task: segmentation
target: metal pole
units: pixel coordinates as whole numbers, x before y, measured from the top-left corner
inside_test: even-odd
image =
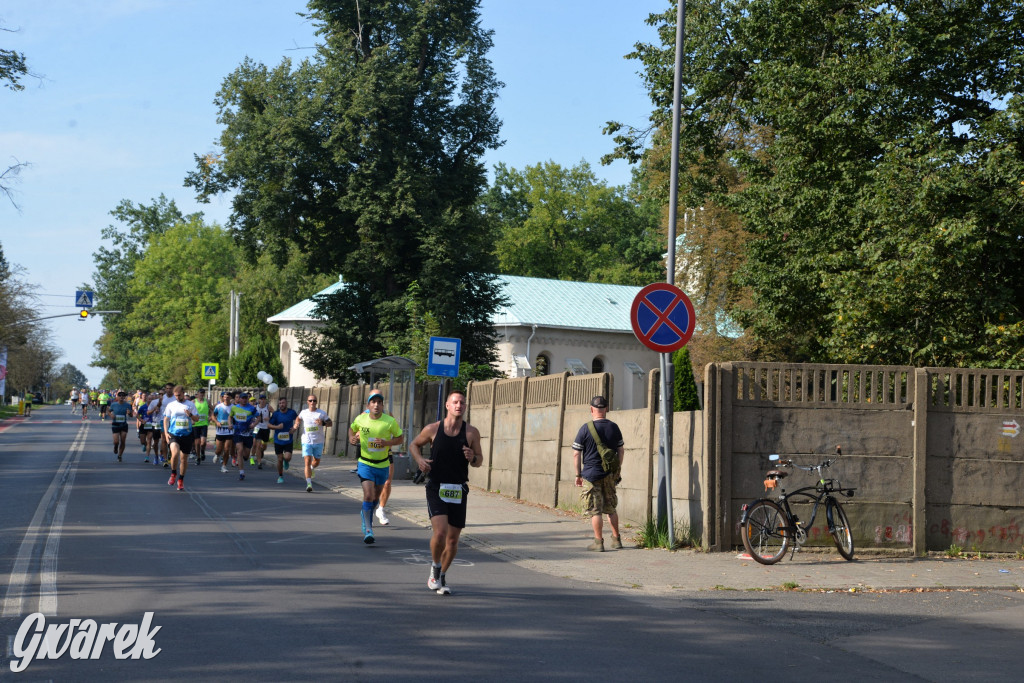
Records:
[[[229,317],[229,360],[234,354],[234,332],[235,310],[235,295],[234,290],[231,290],[229,297],[230,306]]]
[[[672,124],[667,258],[666,267],[668,284],[675,284],[676,230],[678,195],[679,142],[680,132],[682,73],[684,46],[685,0],[678,0],[673,103],[673,120]],[[658,505],[659,516],[666,521],[669,544],[673,548],[675,540],[671,484],[671,463],[673,438],[672,427],[673,404],[672,397],[674,370],[670,354],[664,352],[661,356],[661,385],[660,430]]]

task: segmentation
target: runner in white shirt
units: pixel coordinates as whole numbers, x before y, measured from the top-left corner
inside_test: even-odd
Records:
[[[173,388],[174,399],[163,408],[163,422],[164,432],[167,436],[170,454],[171,475],[167,485],[173,486],[177,484],[178,491],[184,491],[184,478],[188,463],[188,455],[192,449],[194,437],[193,424],[199,417],[194,404],[191,400],[185,400],[184,386],[178,385]]]
[[[76,411],[78,406],[79,396],[77,389],[72,388],[70,392],[71,412],[73,415]]]
[[[317,408],[317,400],[315,396],[308,396],[307,401],[307,408],[298,414],[298,422],[303,428],[301,437],[302,451],[305,466],[306,488],[307,493],[313,493],[312,482],[315,468],[320,464],[325,442],[325,428],[333,425],[326,412]]]

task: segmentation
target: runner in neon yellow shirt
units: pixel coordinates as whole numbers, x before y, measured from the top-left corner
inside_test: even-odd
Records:
[[[103,390],[98,394],[99,412],[101,420],[105,420],[111,400],[111,395],[105,390]]]
[[[361,481],[364,497],[360,513],[365,544],[372,544],[375,540],[372,526],[374,510],[379,503],[381,492],[388,478],[391,459],[389,447],[403,443],[402,431],[396,420],[383,412],[383,397],[378,391],[372,391],[368,399],[368,411],[359,415],[349,427],[349,442],[354,445],[360,445],[360,455],[357,465],[357,473]]]

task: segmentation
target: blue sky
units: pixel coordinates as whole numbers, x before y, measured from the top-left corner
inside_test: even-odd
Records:
[[[314,39],[311,25],[298,15],[306,6],[298,0],[10,0],[0,5],[0,25],[18,32],[0,34],[0,46],[24,52],[31,70],[43,78],[26,80],[24,92],[0,89],[0,169],[16,162],[29,162],[13,189],[20,210],[0,201],[0,243],[8,260],[23,267],[40,295],[40,316],[73,311],[73,292],[92,277],[92,254],[102,243],[100,231],[113,221],[109,213],[123,199],[146,204],[163,193],[185,212],[203,211],[208,220],[224,224],[231,208],[225,197],[201,206],[182,182],[196,153],[212,152],[219,132],[213,98],[222,81],[245,57],[274,66],[285,56],[297,61],[310,54]],[[643,126],[651,109],[635,62],[622,59],[635,42],[654,40],[654,31],[643,22],[647,15],[675,5],[669,0],[483,0],[482,23],[495,31],[492,64],[504,83],[498,108],[505,145],[486,157],[489,168],[500,161],[518,169],[550,159],[568,167],[584,159],[610,184],[626,184],[631,170],[623,161],[602,168],[598,160],[612,145],[601,129],[607,119]],[[105,371],[89,366],[101,322],[61,318],[48,323],[64,359],[81,369],[94,385]]]

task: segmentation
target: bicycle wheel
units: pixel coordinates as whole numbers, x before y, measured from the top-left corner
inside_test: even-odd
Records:
[[[848,519],[843,509],[837,500],[830,498],[826,506],[826,514],[830,532],[841,555],[848,561],[853,560],[854,548],[854,543]]]
[[[783,557],[789,547],[790,535],[786,529],[789,525],[788,517],[781,507],[773,501],[763,499],[757,501],[748,509],[746,519],[741,528],[742,539],[745,548],[752,558],[759,563],[767,565],[775,564]]]

